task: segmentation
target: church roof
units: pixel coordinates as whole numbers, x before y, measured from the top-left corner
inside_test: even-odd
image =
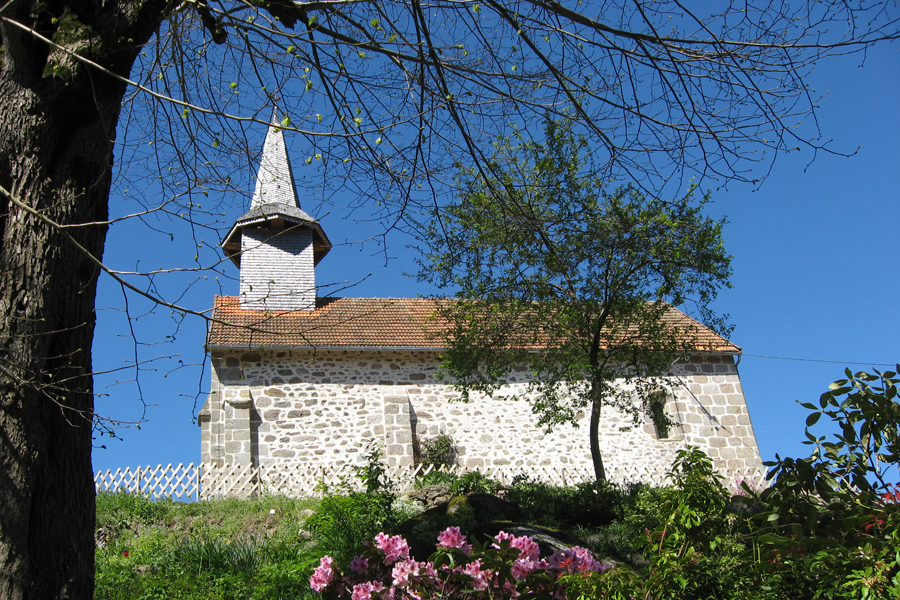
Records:
[[[307,348],[440,350],[444,348],[439,335],[443,324],[433,316],[440,305],[454,300],[374,298],[318,298],[315,311],[265,311],[241,309],[238,296],[216,296],[207,339],[207,349]],[[740,348],[673,307],[664,317],[684,338],[685,344],[703,352],[740,354]]]

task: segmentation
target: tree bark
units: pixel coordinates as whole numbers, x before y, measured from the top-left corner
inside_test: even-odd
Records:
[[[65,233],[5,198],[0,251],[0,315],[0,458],[4,478],[0,482],[0,598],[88,597],[92,596],[94,495],[91,464],[93,400],[90,353],[94,324],[93,308],[98,268],[65,237]],[[0,83],[0,113],[7,116],[0,128],[3,145],[3,188],[56,223],[69,224],[105,221],[110,182],[111,144],[118,110],[103,109],[102,120],[111,126],[106,131],[97,126],[99,113],[87,127],[62,128],[59,106],[48,106],[41,97],[6,80]],[[96,225],[67,230],[91,254],[101,257],[106,226]]]
[[[596,390],[592,389],[592,395],[593,397],[589,425],[590,446],[592,462],[597,482],[606,481],[606,476],[604,464],[599,444],[599,427],[602,402],[597,396]]]
[[[94,518],[95,496],[91,464],[93,404],[91,353],[94,325],[94,301],[99,268],[92,259],[102,257],[112,169],[112,149],[125,85],[109,75],[89,67],[11,23],[0,24],[3,66],[0,76],[0,184],[7,192],[0,191],[0,468],[0,597],[8,599],[33,598],[92,598],[94,569]],[[33,4],[21,0],[5,6],[3,15],[83,54],[119,75],[127,76],[142,44],[156,31],[164,10],[161,3],[101,5],[70,3]]]

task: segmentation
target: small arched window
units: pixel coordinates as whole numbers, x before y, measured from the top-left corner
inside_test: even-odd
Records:
[[[672,423],[665,410],[667,395],[664,391],[657,391],[652,394],[649,400],[649,417],[654,427],[657,439],[668,439],[670,436],[670,430]]]

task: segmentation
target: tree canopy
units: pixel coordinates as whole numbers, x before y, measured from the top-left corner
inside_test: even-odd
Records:
[[[467,399],[469,391],[496,392],[516,368],[525,366],[532,377],[527,390],[540,424],[576,423],[576,412],[589,407],[591,452],[597,479],[606,479],[597,436],[601,409],[605,403],[638,417],[641,411],[660,417],[653,404],[664,390],[656,379],[667,373],[675,360],[694,350],[705,350],[696,332],[675,324],[672,308],[686,306],[710,327],[725,332],[724,320],[710,309],[719,289],[728,286],[731,258],[724,250],[721,234],[722,222],[702,214],[709,197],[695,199],[693,190],[673,202],[650,198],[632,187],[607,190],[592,161],[586,140],[574,136],[569,125],[548,119],[542,143],[519,138],[499,140],[483,174],[473,168],[462,169],[457,177],[461,192],[459,200],[436,214],[426,239],[432,248],[419,276],[456,292],[457,300],[439,312],[449,322],[444,367]]]

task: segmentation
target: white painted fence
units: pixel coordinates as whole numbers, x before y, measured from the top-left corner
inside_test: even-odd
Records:
[[[327,489],[344,488],[359,490],[362,486],[354,474],[353,465],[313,466],[286,471],[264,466],[240,465],[212,468],[192,464],[163,465],[100,471],[95,474],[95,485],[98,492],[126,491],[155,498],[168,497],[184,500],[206,500],[229,497],[251,497],[266,494],[296,497],[321,496]],[[539,467],[519,467],[507,466],[479,469],[482,474],[505,485],[510,484],[515,476],[523,474],[532,479],[559,485],[571,485],[593,479],[593,472],[588,469],[547,469]],[[610,469],[609,477],[611,481],[622,482],[638,481],[654,485],[662,485],[666,483],[658,474],[642,468],[625,468]],[[410,466],[389,468],[388,475],[400,490],[410,489],[417,478],[432,471],[432,467]],[[765,486],[765,472],[749,472],[740,476],[752,486]],[[441,471],[462,475],[468,471],[461,466]],[[735,490],[739,482],[725,482]]]

